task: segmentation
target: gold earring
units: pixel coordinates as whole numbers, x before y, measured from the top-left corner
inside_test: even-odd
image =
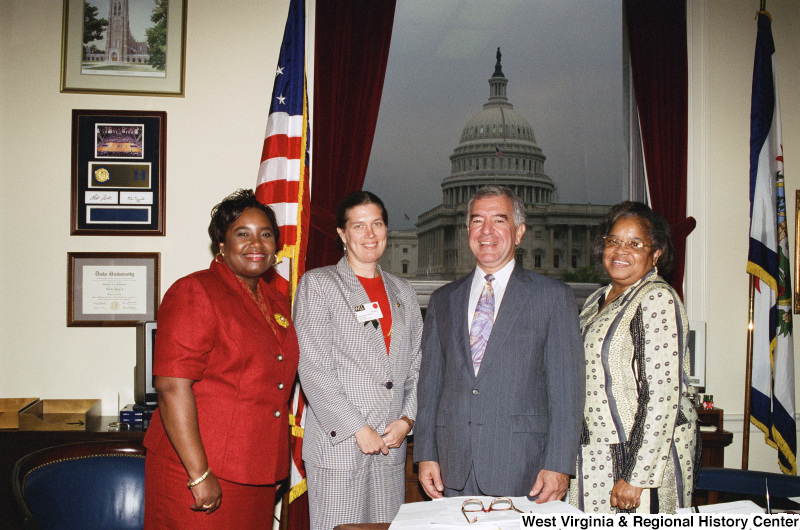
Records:
[[[657,260],[658,260],[657,256],[654,260],[653,266],[655,270],[656,275],[658,275]]]
[[[224,255],[221,250],[219,250],[215,257],[215,261],[218,263],[224,263]],[[222,258],[221,260],[219,259]]]

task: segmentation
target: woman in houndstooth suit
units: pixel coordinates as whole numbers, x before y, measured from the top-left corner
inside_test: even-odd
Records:
[[[300,347],[299,375],[311,412],[306,418],[303,449],[308,485],[311,528],[329,530],[338,524],[388,522],[394,518],[404,500],[406,437],[413,425],[417,407],[416,394],[419,369],[422,320],[415,292],[408,281],[381,271],[378,261],[386,246],[388,216],[382,201],[370,192],[360,191],[349,194],[337,208],[337,231],[345,247],[345,256],[335,265],[309,271],[302,277],[296,293],[294,319]]]

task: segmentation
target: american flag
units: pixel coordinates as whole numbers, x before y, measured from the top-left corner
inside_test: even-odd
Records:
[[[498,147],[500,146],[496,146],[496,156],[501,159],[505,157],[504,156],[503,151]]]
[[[278,257],[283,259],[276,267],[271,283],[284,294],[293,297],[298,280],[304,271],[304,262],[310,211],[309,175],[310,137],[305,69],[305,25],[304,0],[291,0],[289,11],[275,78],[255,194],[259,201],[272,207],[275,212],[281,235]]]
[[[291,0],[275,78],[257,182],[256,195],[259,201],[272,207],[275,212],[280,231],[280,237],[278,257],[283,259],[276,267],[277,274],[273,274],[271,282],[278,290],[293,298],[298,279],[303,274],[310,214],[310,192],[309,177],[310,141],[309,115],[305,71],[305,0]],[[307,491],[302,457],[302,444],[305,406],[306,402],[298,383],[296,383],[292,403],[292,413],[290,417],[292,458],[289,499],[290,503]]]

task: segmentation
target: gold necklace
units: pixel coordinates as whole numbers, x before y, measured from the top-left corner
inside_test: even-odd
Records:
[[[384,336],[387,338],[391,337],[393,327],[393,323],[387,335],[386,333]]]

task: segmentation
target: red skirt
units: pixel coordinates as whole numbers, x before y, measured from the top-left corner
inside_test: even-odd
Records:
[[[222,490],[222,500],[218,509],[209,514],[204,511],[194,511],[190,509],[194,502],[194,498],[186,485],[188,478],[185,470],[180,463],[147,450],[145,466],[145,530],[176,529],[196,530],[201,529],[272,529],[273,523],[276,485],[257,486],[238,484],[217,478]]]

